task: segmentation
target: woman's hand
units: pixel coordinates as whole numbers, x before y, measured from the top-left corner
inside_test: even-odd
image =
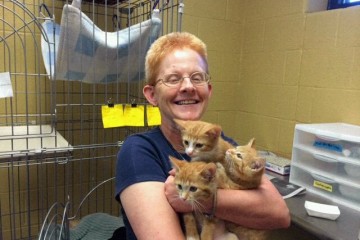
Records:
[[[179,197],[179,194],[177,190],[176,186],[174,182],[174,177],[175,171],[172,170],[169,176],[165,182],[165,195],[169,203],[176,212],[190,212],[193,210],[192,209],[191,205]]]
[[[165,182],[165,195],[169,203],[176,212],[180,212],[183,213],[187,212],[191,212],[194,210],[191,204],[188,202],[180,198],[179,195],[177,188],[174,181],[175,177],[175,171],[174,169],[169,172],[169,174],[170,174]],[[204,208],[206,213],[207,213],[211,212],[212,206],[212,199],[209,199],[209,201],[205,203],[206,202],[202,202],[203,208],[198,210],[204,210]]]

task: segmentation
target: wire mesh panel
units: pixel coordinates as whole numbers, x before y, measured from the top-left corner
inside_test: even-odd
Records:
[[[0,167],[0,239],[69,239],[75,226],[85,217],[97,213],[105,213],[115,217],[120,215],[120,206],[114,199],[114,180],[116,155],[123,141],[128,135],[148,128],[145,120],[143,127],[133,126],[104,128],[101,107],[120,104],[135,106],[147,106],[146,100],[142,96],[144,72],[144,57],[148,48],[157,37],[168,32],[179,31],[181,26],[182,1],[172,0],[167,1],[137,0],[128,1],[120,0],[80,0],[69,1],[47,0],[5,0],[0,3]]]

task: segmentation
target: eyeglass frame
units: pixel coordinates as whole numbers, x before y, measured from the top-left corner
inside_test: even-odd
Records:
[[[172,88],[177,87],[183,82],[185,78],[189,78],[190,82],[195,86],[201,86],[206,84],[210,82],[211,77],[208,73],[204,72],[194,72],[187,76],[180,77],[180,75],[175,73],[166,74],[161,78],[157,80],[153,86],[155,86],[160,82],[161,82],[166,86]],[[165,77],[166,76],[170,76],[172,75],[177,75],[179,78],[178,82],[174,85],[170,85],[164,81]],[[204,75],[206,80],[200,83],[194,83],[191,78],[194,74],[199,74],[199,73]]]

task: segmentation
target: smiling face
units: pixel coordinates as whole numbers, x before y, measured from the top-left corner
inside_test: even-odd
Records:
[[[211,95],[211,85],[209,84],[198,86],[193,85],[188,77],[195,72],[206,72],[207,67],[206,62],[202,59],[198,53],[188,48],[183,49],[177,49],[167,54],[161,62],[157,79],[161,78],[166,74],[171,74],[175,73],[187,78],[185,78],[177,87],[169,87],[165,85],[160,81],[155,86],[147,85],[144,88],[144,95],[151,104],[156,105],[160,108],[162,120],[162,124],[167,122],[172,123],[174,118],[186,120],[197,120],[201,118],[207,107],[209,99]]]

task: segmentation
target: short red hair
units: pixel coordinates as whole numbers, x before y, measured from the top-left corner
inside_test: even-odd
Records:
[[[148,85],[154,85],[157,79],[156,78],[158,74],[160,64],[166,55],[175,50],[188,48],[193,50],[199,54],[206,64],[206,67],[208,66],[206,45],[199,38],[192,34],[185,32],[173,32],[160,37],[156,40],[151,46],[147,53],[145,61],[145,78]],[[208,74],[208,68],[206,68],[206,71]]]

